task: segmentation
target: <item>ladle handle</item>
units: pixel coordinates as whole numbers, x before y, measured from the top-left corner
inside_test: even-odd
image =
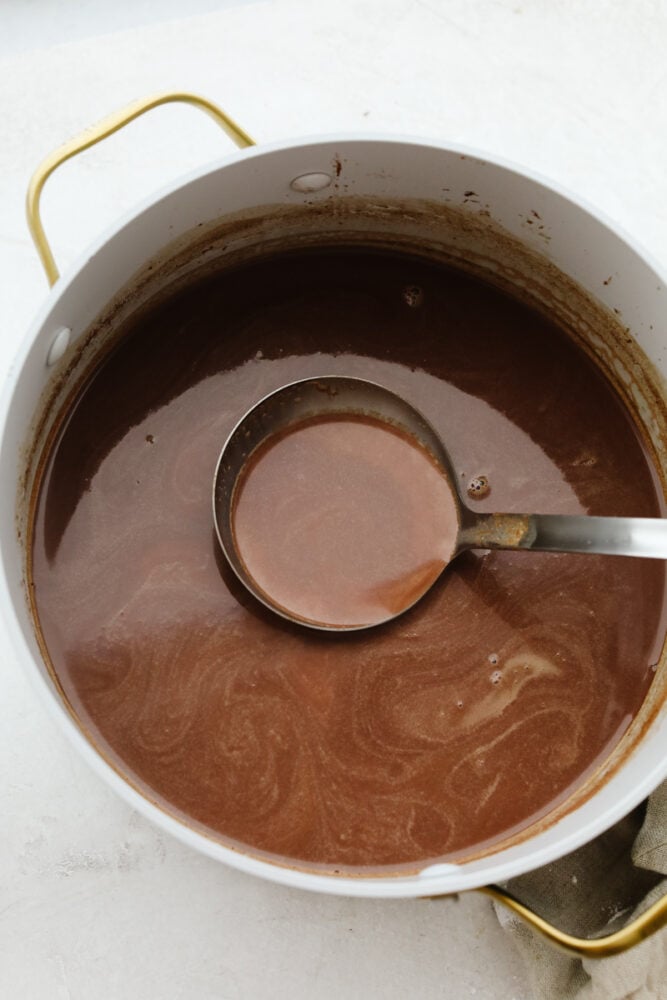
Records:
[[[565,515],[487,514],[474,514],[460,534],[459,548],[506,549],[528,549],[542,551],[587,553],[667,559],[667,518],[638,518]]]
[[[108,137],[143,114],[159,106],[169,103],[186,103],[199,109],[214,119],[239,148],[254,145],[254,140],[217,105],[201,96],[185,92],[167,92],[138,100],[110,115],[73,138],[48,155],[39,165],[32,176],[27,193],[26,210],[29,229],[51,287],[60,276],[42,224],[40,212],[40,198],[45,182],[60,165],[72,157]]]

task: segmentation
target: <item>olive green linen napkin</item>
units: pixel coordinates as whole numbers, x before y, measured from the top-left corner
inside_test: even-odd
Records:
[[[510,881],[506,886],[513,894],[562,930],[583,937],[595,937],[617,930],[667,892],[667,785],[666,781],[653,794],[649,800],[605,834],[557,862]],[[493,903],[501,924],[511,936],[525,960],[536,1000],[667,1000],[667,927],[625,953],[602,959],[575,959],[557,950],[501,904]]]

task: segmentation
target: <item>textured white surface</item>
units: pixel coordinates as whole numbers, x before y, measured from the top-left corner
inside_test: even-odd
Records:
[[[588,197],[640,238],[661,261],[667,261],[667,73],[664,62],[667,8],[651,1],[555,0],[310,0],[216,5],[201,0],[190,9],[211,12],[173,22],[177,4],[32,2],[2,4],[5,58],[0,65],[0,177],[0,262],[2,269],[0,376],[4,372],[47,287],[23,220],[23,197],[29,175],[43,154],[86,125],[136,96],[167,88],[193,89],[224,105],[259,141],[293,135],[369,128],[447,138],[489,150],[531,166]],[[40,1000],[302,998],[459,998],[529,1000],[523,969],[483,898],[472,896],[441,902],[371,902],[310,896],[258,881],[196,856],[159,834],[113,796],[82,764],[50,722],[27,681],[18,671],[0,630],[0,997]],[[217,154],[225,140],[208,120],[187,108],[163,108],[67,166],[49,182],[44,198],[44,220],[62,270],[98,231],[146,193]]]

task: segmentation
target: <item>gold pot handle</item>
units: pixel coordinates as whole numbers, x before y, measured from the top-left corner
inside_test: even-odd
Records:
[[[47,179],[62,163],[106,138],[146,112],[164,104],[175,102],[186,103],[198,108],[212,117],[240,148],[254,145],[254,140],[219,107],[205,98],[186,92],[168,92],[138,100],[104,118],[55,150],[42,161],[33,174],[28,188],[26,207],[29,230],[51,286],[57,281],[59,273],[42,225],[39,208],[41,193]]]
[[[478,890],[509,908],[561,950],[578,957],[600,958],[610,956],[627,950],[667,925],[667,894],[655,902],[641,914],[624,927],[604,937],[587,939],[566,934],[535,913],[506,890],[496,885],[491,885]]]

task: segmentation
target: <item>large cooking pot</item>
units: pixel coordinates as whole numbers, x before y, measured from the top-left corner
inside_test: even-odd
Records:
[[[7,377],[0,407],[0,547],[1,551],[0,600],[19,661],[36,681],[51,711],[81,754],[131,806],[195,849],[240,869],[288,885],[330,893],[380,897],[430,897],[478,888],[504,901],[559,944],[579,954],[604,955],[627,948],[667,922],[667,897],[628,927],[607,938],[584,942],[552,929],[495,884],[558,859],[596,836],[632,810],[667,776],[667,665],[664,654],[642,710],[610,758],[565,804],[510,844],[473,861],[430,865],[414,875],[351,878],[301,871],[230,849],[167,814],[134,789],[98,753],[66,709],[42,657],[25,593],[27,515],[39,457],[61,403],[122,319],[169,284],[170,289],[229,260],[247,258],[260,247],[304,245],[324,237],[333,241],[355,234],[376,243],[415,246],[518,290],[566,322],[625,398],[645,432],[663,481],[667,481],[667,401],[662,376],[667,373],[667,354],[664,349],[665,275],[634,241],[580,201],[527,172],[458,147],[403,138],[371,136],[291,140],[239,151],[172,184],[109,231],[60,279],[41,225],[38,200],[45,180],[59,164],[153,107],[182,100],[211,114],[240,147],[253,147],[252,140],[213,104],[191,94],[166,94],[134,104],[55,152],[37,170],[28,195],[29,222],[52,288]]]

